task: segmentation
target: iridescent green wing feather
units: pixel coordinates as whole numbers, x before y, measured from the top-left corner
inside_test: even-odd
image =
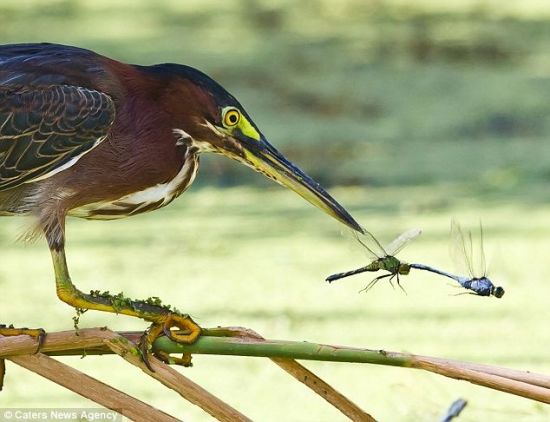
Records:
[[[48,177],[74,164],[78,159],[105,139],[115,118],[115,107],[111,97],[101,92],[81,87],[65,85],[42,87],[17,87],[4,85],[0,87],[0,191]]]

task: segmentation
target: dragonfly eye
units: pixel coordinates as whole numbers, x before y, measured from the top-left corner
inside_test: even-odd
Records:
[[[495,288],[493,293],[495,297],[500,298],[504,295],[505,292],[503,288],[499,286]]]

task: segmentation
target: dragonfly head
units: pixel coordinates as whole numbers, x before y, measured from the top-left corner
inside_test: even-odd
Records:
[[[504,295],[505,291],[502,287],[498,286],[499,287],[493,287],[492,294],[493,295],[497,298],[501,298]]]
[[[411,267],[409,264],[402,262],[400,262],[398,271],[400,275],[407,275],[410,273]]]

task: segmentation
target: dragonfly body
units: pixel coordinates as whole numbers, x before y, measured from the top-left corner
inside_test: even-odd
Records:
[[[389,277],[390,283],[395,277],[400,288],[399,275],[406,275],[410,273],[411,266],[395,257],[396,254],[409,242],[421,234],[420,229],[412,229],[403,233],[394,240],[385,249],[371,233],[365,230],[363,240],[356,235],[357,241],[368,251],[373,260],[366,266],[350,271],[334,274],[326,278],[327,282],[331,282],[339,279],[366,272],[386,271],[387,273],[372,280],[364,290],[370,289],[378,280]]]
[[[490,279],[485,276],[485,261],[483,249],[483,232],[480,226],[480,251],[481,257],[480,262],[482,267],[480,271],[474,271],[471,232],[466,237],[458,224],[453,221],[452,226],[456,246],[464,260],[469,273],[469,277],[455,275],[424,264],[409,264],[401,261],[394,256],[408,243],[422,233],[419,229],[411,229],[401,234],[384,249],[371,233],[365,230],[363,238],[356,237],[357,240],[372,257],[372,261],[367,265],[357,269],[331,275],[325,279],[329,282],[366,272],[386,271],[387,273],[372,280],[364,290],[369,290],[378,280],[389,277],[390,283],[395,277],[399,286],[399,275],[408,275],[413,268],[438,274],[452,279],[474,294],[480,296],[494,296],[500,299],[504,294],[504,289],[494,285]]]
[[[402,262],[393,256],[387,256],[380,259],[370,265],[377,264],[379,270],[383,270],[387,271],[392,274],[397,275],[397,274],[406,275],[410,272],[410,266],[406,263]]]
[[[453,219],[451,223],[451,234],[454,241],[453,244],[454,259],[458,262],[462,261],[463,268],[468,272],[469,277],[465,276],[457,276],[439,271],[439,273],[451,278],[458,282],[464,288],[469,290],[475,294],[481,296],[494,296],[501,299],[505,292],[502,287],[496,287],[489,278],[486,277],[487,271],[484,248],[484,238],[483,227],[480,220],[479,227],[479,232],[476,243],[471,231],[464,232],[458,222]]]
[[[453,402],[446,415],[441,420],[441,422],[450,422],[455,418],[459,417],[459,416],[466,406],[467,405],[467,401],[463,399],[460,398]]]
[[[411,268],[428,271],[437,274],[453,279],[457,282],[464,288],[469,290],[474,294],[480,296],[494,296],[501,299],[505,292],[503,288],[499,286],[495,286],[490,279],[484,276],[482,277],[473,277],[459,276],[422,264],[410,264],[409,267]]]
[[[411,267],[409,264],[402,262],[395,257],[387,255],[374,261],[363,267],[357,269],[331,275],[326,280],[330,282],[339,279],[366,272],[386,271],[392,275],[405,275],[409,274]]]
[[[493,284],[486,276],[481,278],[475,278],[464,281],[464,283],[460,283],[463,287],[472,291],[481,296],[490,296],[494,294],[497,289]]]

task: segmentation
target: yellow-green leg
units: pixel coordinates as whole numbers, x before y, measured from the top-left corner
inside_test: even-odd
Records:
[[[125,297],[121,294],[113,295],[96,291],[89,294],[84,293],[77,289],[70,278],[63,246],[51,249],[56,281],[56,291],[59,298],[66,303],[78,309],[86,310],[90,309],[126,315],[141,318],[152,323],[150,327],[144,334],[141,341],[140,348],[143,354],[145,363],[149,366],[147,359],[147,354],[154,340],[163,334],[169,337],[174,341],[187,344],[195,342],[200,335],[201,329],[189,316],[172,309],[168,306],[162,306],[155,300],[132,300]],[[171,330],[173,327],[183,331],[183,333]]]

